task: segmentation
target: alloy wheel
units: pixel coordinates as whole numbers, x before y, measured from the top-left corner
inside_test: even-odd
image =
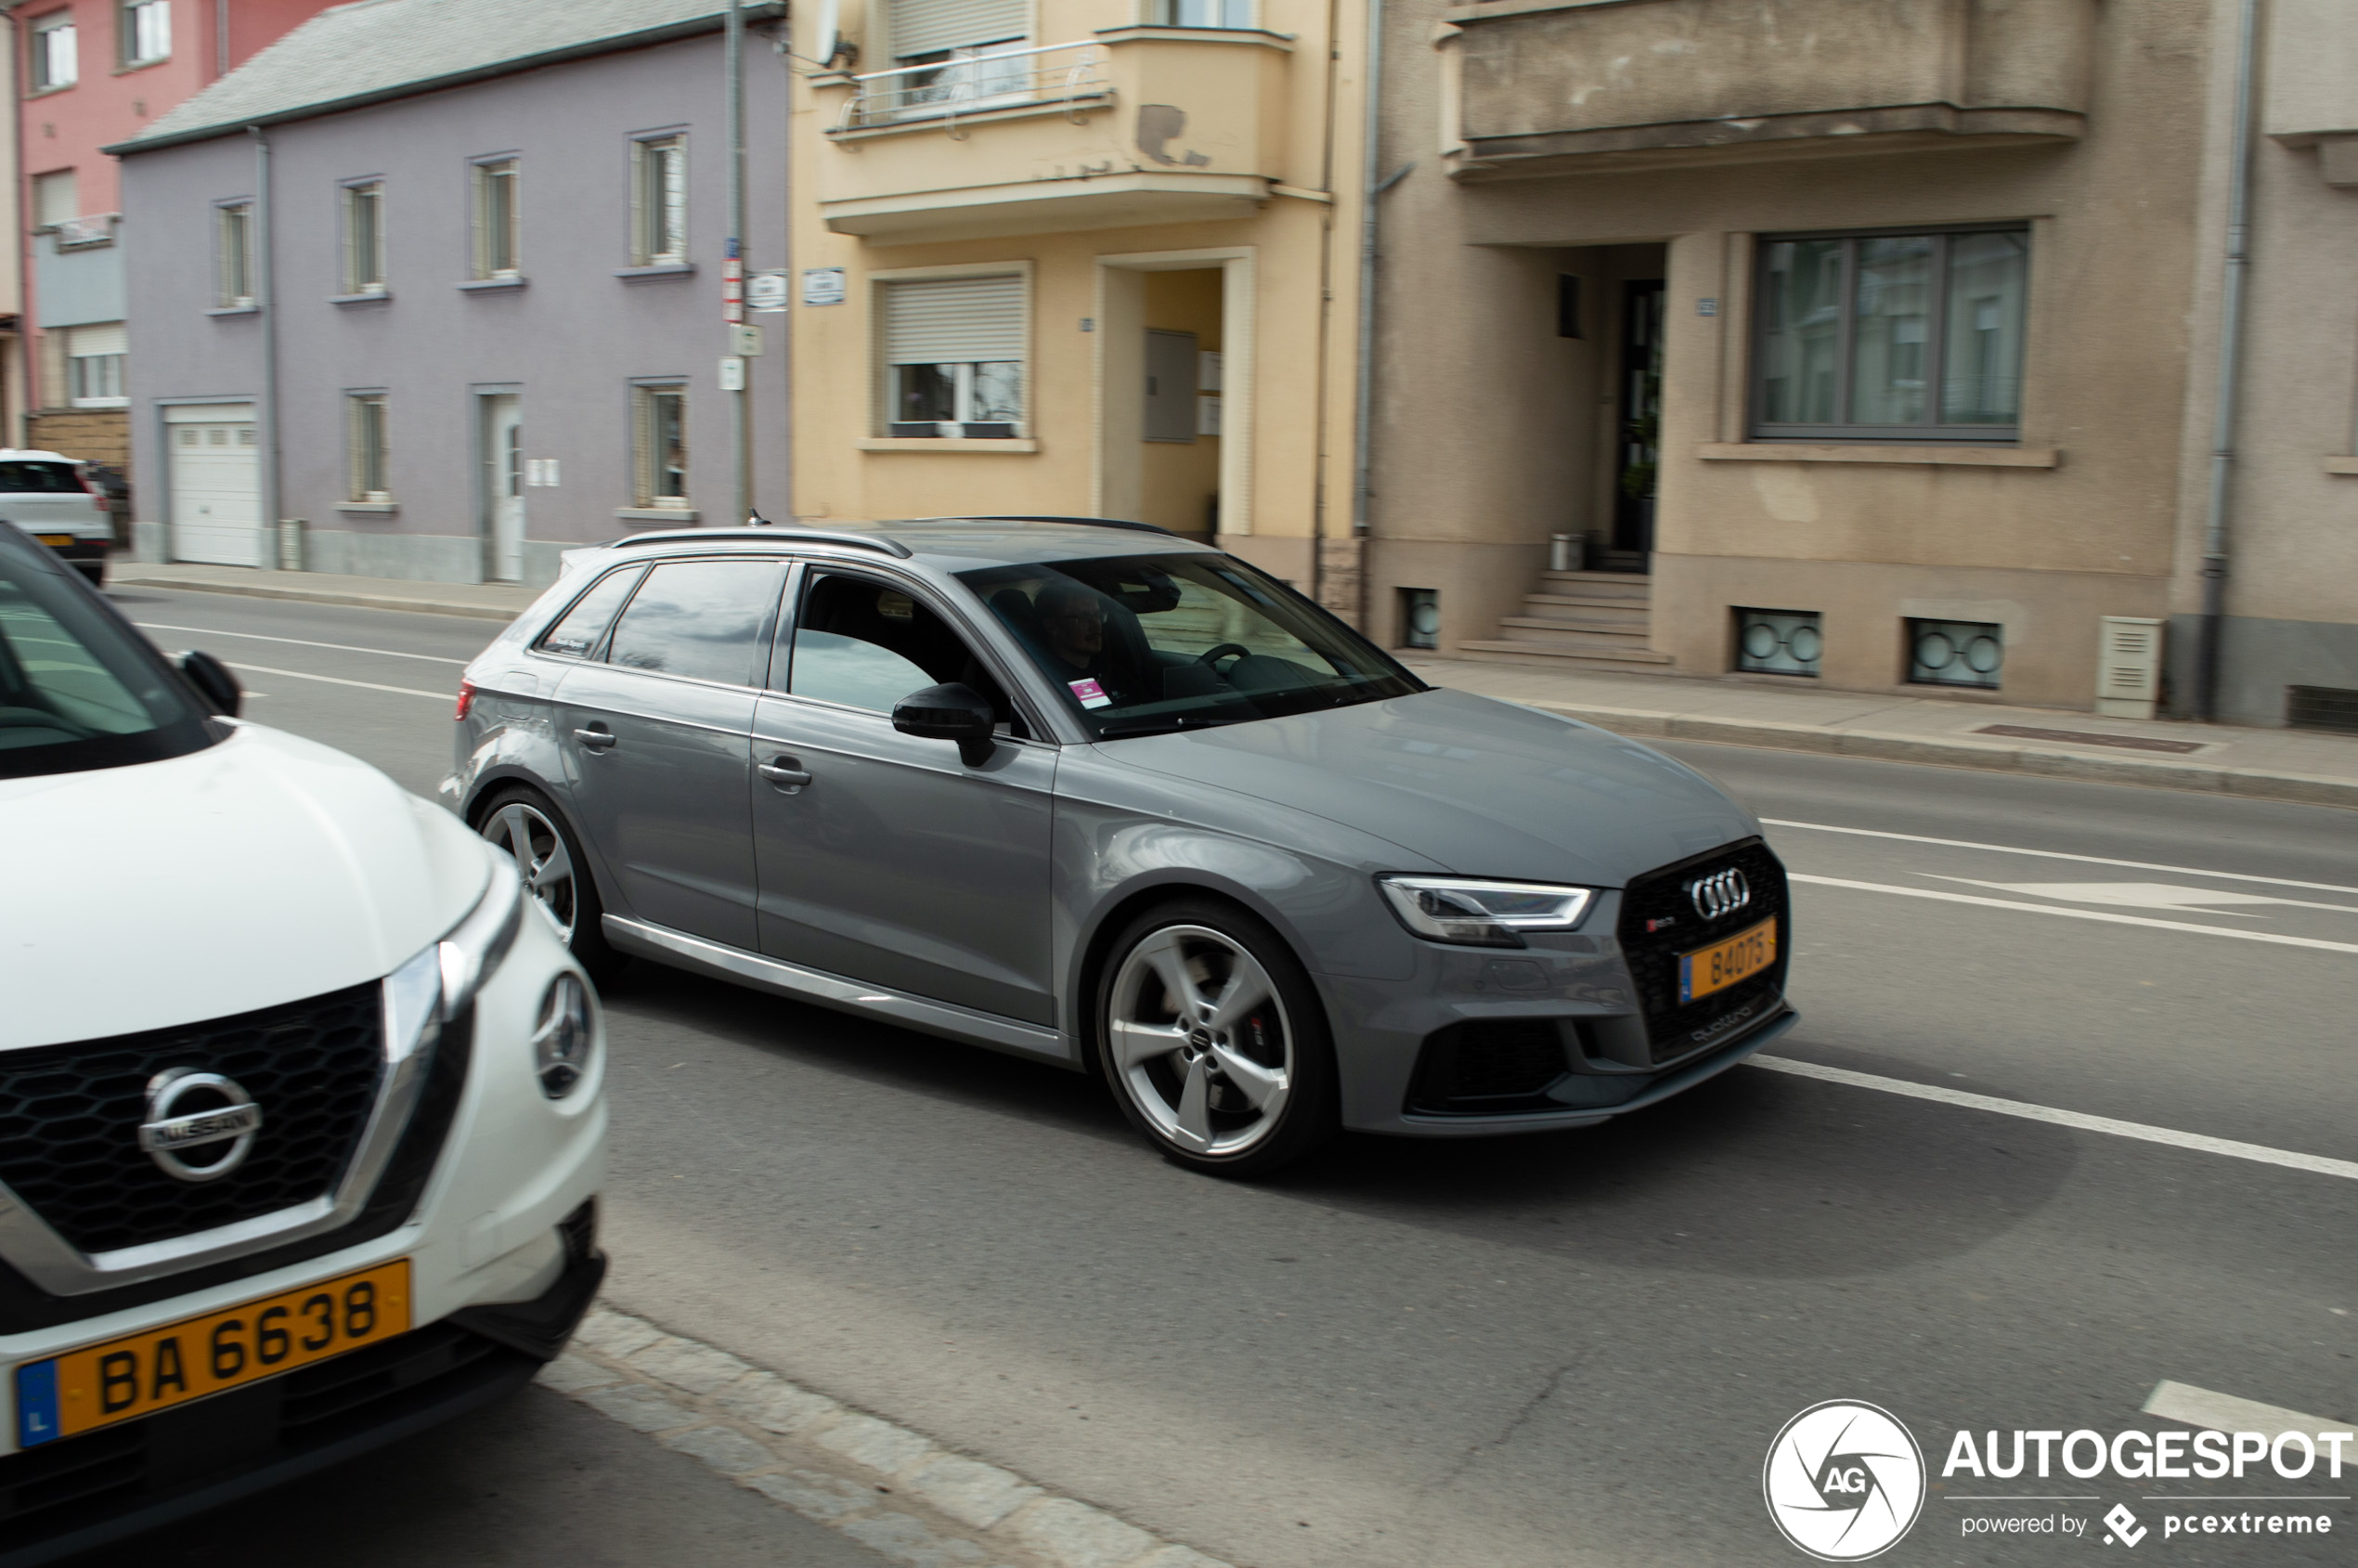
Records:
[[[547,815],[524,801],[512,801],[493,812],[482,824],[483,836],[510,852],[525,887],[538,898],[551,917],[568,946],[572,945],[577,919],[576,872],[563,836]]]
[[[1177,1148],[1198,1155],[1234,1156],[1252,1149],[1276,1133],[1296,1081],[1295,1039],[1278,992],[1263,965],[1232,937],[1203,925],[1172,925],[1150,931],[1123,956],[1108,995],[1108,1037],[1109,1063],[1123,1091],[1156,1132]]]

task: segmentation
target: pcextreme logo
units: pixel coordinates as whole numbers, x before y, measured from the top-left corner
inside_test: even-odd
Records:
[[[1926,1497],[1926,1466],[1921,1450],[1907,1428],[1888,1412],[1868,1403],[1836,1400],[1815,1405],[1789,1420],[1772,1442],[1763,1470],[1764,1495],[1772,1521],[1794,1547],[1820,1561],[1848,1562],[1873,1558],[1900,1541],[1914,1524]]]

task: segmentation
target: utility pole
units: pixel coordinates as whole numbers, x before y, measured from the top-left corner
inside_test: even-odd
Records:
[[[744,353],[744,236],[745,225],[745,122],[744,101],[744,22],[741,0],[730,0],[726,16],[725,45],[725,109],[729,141],[727,240],[723,271],[723,315],[729,326],[729,354],[735,363],[732,431],[733,510],[728,525],[742,525],[754,512],[754,469],[751,364]]]

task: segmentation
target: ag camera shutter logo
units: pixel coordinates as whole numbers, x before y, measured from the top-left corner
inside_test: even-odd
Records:
[[[1822,1562],[1850,1562],[1876,1557],[1905,1536],[1919,1516],[1926,1493],[1926,1467],[1920,1448],[1904,1425],[1887,1412],[1869,1404],[1836,1400],[1811,1406],[1788,1421],[1770,1445],[1763,1472],[1764,1496],[1773,1523],[1794,1547]]]

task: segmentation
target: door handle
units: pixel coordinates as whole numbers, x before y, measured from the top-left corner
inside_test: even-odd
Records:
[[[609,749],[617,744],[618,737],[603,728],[582,728],[573,731],[577,740],[586,750],[603,751]]]
[[[783,794],[794,794],[811,783],[811,774],[798,766],[797,758],[781,755],[758,766],[758,771]]]

